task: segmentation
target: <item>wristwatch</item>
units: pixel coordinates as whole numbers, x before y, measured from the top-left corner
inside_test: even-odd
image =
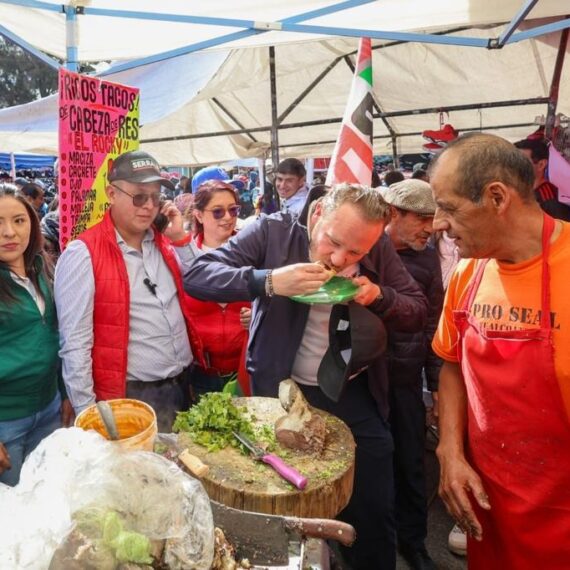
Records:
[[[266,274],[265,285],[265,290],[266,296],[271,297],[274,295],[274,292],[272,276],[272,270],[268,270]]]

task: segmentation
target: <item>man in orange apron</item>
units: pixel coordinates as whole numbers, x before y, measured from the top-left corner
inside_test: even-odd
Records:
[[[468,534],[469,569],[501,570],[570,569],[570,304],[568,297],[570,270],[570,224],[550,218],[541,211],[533,195],[533,165],[511,143],[491,135],[475,133],[452,142],[432,165],[430,179],[437,207],[433,229],[444,230],[453,238],[463,259],[451,279],[440,323],[432,347],[445,361],[440,378],[440,444],[437,451],[441,466],[440,493],[449,511]]]

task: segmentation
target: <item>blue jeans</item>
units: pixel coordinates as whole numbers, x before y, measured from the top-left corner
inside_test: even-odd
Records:
[[[363,372],[347,384],[345,391],[337,403],[327,398],[318,386],[299,386],[309,403],[315,407],[325,410],[343,420],[351,430],[356,443],[354,488],[352,496],[346,508],[337,517],[354,526],[357,533],[357,540],[351,548],[339,547],[345,563],[351,570],[396,570],[396,538],[394,514],[394,496],[393,441],[388,422],[379,414],[376,403],[369,390],[367,372]]]
[[[178,412],[187,410],[189,406],[188,369],[186,369],[175,378],[156,381],[128,381],[126,388],[126,397],[143,401],[152,407],[156,413],[158,430],[161,433],[171,433],[173,424],[176,418]]]
[[[191,370],[190,377],[190,382],[191,404],[193,405],[197,403],[202,395],[212,392],[222,392],[226,384],[233,375],[229,374],[224,376],[213,374],[207,374],[201,367],[194,365]]]
[[[0,482],[14,487],[19,481],[22,464],[27,457],[43,439],[62,426],[61,417],[61,399],[59,391],[50,404],[40,411],[30,416],[18,420],[0,421],[0,440],[4,445],[10,456],[12,468],[0,474]]]

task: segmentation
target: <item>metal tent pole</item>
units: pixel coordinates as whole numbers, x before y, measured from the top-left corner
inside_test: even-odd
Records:
[[[548,104],[548,97],[538,97],[536,98],[505,101],[489,102],[420,109],[378,113],[373,114],[373,118],[403,116],[411,116],[421,114],[440,113],[438,112],[469,110],[487,108],[498,108],[512,106]],[[148,143],[167,142],[179,140],[190,140],[204,138],[218,137],[239,134],[271,131],[272,126],[263,126],[244,129],[237,129],[187,135],[182,135],[166,137],[159,137],[140,140],[141,143]],[[280,130],[288,129],[338,123],[342,122],[342,116],[337,118],[325,119],[284,124],[279,125]],[[390,138],[392,135],[387,135],[380,138]],[[397,134],[398,138],[403,134]]]
[[[78,55],[78,32],[77,9],[72,5],[64,5],[64,9],[66,18],[66,59],[65,66],[69,71],[78,72],[79,68]]]
[[[547,115],[545,123],[545,137],[547,140],[551,140],[555,123],[556,110],[558,101],[560,81],[565,57],[569,33],[569,29],[564,29],[561,34],[560,42],[555,65],[553,74],[547,107]]]
[[[237,27],[246,29],[205,40],[191,45],[123,63],[116,66],[100,75],[122,71],[155,62],[235,41],[251,36],[282,29],[283,24],[295,25],[301,22],[373,2],[377,0],[346,0],[339,3],[303,13],[275,22],[258,22],[247,20],[242,20],[158,13],[115,10],[88,7],[84,8],[84,13],[90,15],[108,16],[163,21],[183,22],[230,27]],[[4,1],[14,3],[34,0],[0,0],[0,4]]]
[[[393,134],[390,135],[392,147],[392,152],[394,167],[398,170],[400,166],[399,155],[398,157],[397,139],[399,135]],[[375,138],[377,137],[372,137]]]
[[[279,145],[278,134],[279,124],[277,110],[276,70],[275,69],[275,47],[270,45],[269,50],[270,78],[271,104],[271,151],[273,167],[274,172],[276,172],[279,162]]]
[[[503,32],[499,38],[496,44],[495,48],[502,48],[519,26],[523,22],[527,16],[532,10],[536,4],[537,4],[538,0],[526,0],[525,4],[521,8],[518,13],[514,16],[512,20]]]
[[[337,139],[332,139],[328,140],[310,141],[305,142],[282,145],[282,148],[291,148],[311,146],[319,145],[334,144]],[[496,130],[527,127],[531,127],[535,123],[514,123],[512,124],[490,125],[486,128],[489,130]],[[401,138],[413,136],[421,136],[422,131],[415,132],[407,132],[398,134],[397,137]],[[476,131],[481,131],[479,126],[465,128],[459,129],[457,130],[461,133]],[[373,136],[373,140],[379,140],[392,139],[391,135],[379,135]]]
[[[0,24],[0,34],[30,54],[51,67],[57,71],[60,67],[59,61],[45,54]]]
[[[249,132],[246,128],[216,97],[212,97],[212,101],[239,127],[239,128],[243,129],[245,135],[249,137],[252,142],[258,142],[256,138],[252,135]]]

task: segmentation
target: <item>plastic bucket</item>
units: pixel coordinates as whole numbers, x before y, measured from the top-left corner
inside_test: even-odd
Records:
[[[114,442],[120,446],[129,449],[152,451],[157,433],[157,424],[156,415],[152,407],[142,401],[131,399],[107,400],[113,411],[120,439]],[[96,405],[92,405],[80,413],[76,418],[74,425],[85,430],[94,430],[107,439],[109,439],[108,435],[98,411]]]

